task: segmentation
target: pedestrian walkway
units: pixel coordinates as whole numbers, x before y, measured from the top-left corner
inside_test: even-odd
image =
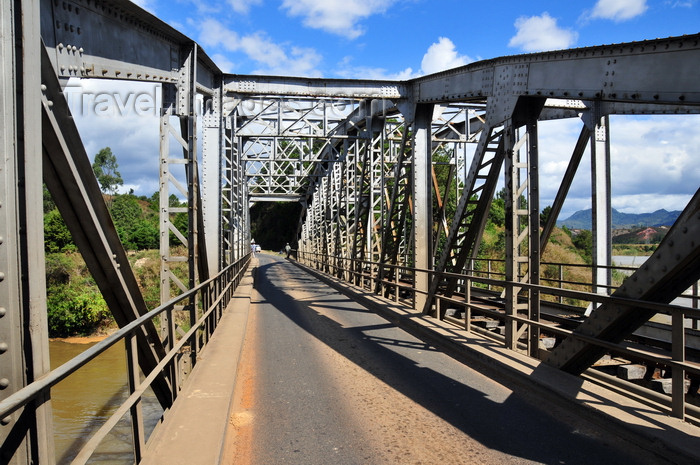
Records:
[[[308,272],[390,321],[455,358],[515,388],[538,393],[551,402],[604,427],[605,433],[623,437],[641,444],[646,449],[675,463],[700,463],[700,429],[588,382],[564,373],[526,357],[501,349],[497,344],[438,320],[425,316],[359,288],[348,287],[331,277],[303,268]],[[254,276],[258,260],[254,259],[208,346],[202,351],[199,361],[174,406],[157,429],[146,453],[143,464],[219,464],[229,419],[238,364],[246,329]]]
[[[166,413],[163,423],[156,428],[141,463],[148,465],[182,465],[219,464],[236,378],[238,363],[245,334],[257,258],[252,258],[250,266],[223,315],[215,332],[208,344],[201,353],[197,363],[173,407]]]

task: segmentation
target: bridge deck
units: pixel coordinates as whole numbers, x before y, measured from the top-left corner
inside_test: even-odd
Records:
[[[250,270],[237,289],[222,318],[215,334],[199,358],[198,362],[174,405],[166,415],[163,423],[157,427],[141,463],[146,464],[190,465],[195,464],[219,464],[235,384],[238,364],[246,328],[251,294],[253,286],[253,280]]]
[[[587,424],[604,426],[603,436],[610,435],[603,442],[610,447],[609,438],[620,436],[640,442],[649,453],[650,462],[655,462],[654,454],[661,454],[674,463],[700,462],[700,434],[697,428],[664,415],[624,397],[615,395],[597,386],[512,352],[507,353],[495,344],[472,334],[468,335],[448,323],[422,317],[418,314],[361,290],[343,288],[351,299],[377,311],[385,318],[456,358],[476,368],[516,392],[526,392],[530,395],[545,395],[552,412],[562,407],[576,415],[583,415]],[[191,376],[191,382],[186,388],[155,434],[144,461],[148,464],[161,463],[165,464],[220,463],[225,443],[227,425],[230,420],[234,382],[249,311],[263,305],[276,305],[269,299],[253,299],[251,308],[252,277],[248,276],[239,290],[225,317]],[[568,447],[558,444],[566,434],[558,431],[549,431],[534,447],[551,450],[512,455],[514,462],[523,458],[539,461],[555,447]],[[491,428],[508,430],[499,440],[510,441],[511,425],[489,426],[485,415],[478,415],[469,422],[479,422],[482,436]],[[342,288],[326,277],[317,276],[325,280],[326,284],[313,282],[314,295],[334,294],[333,290],[316,292],[327,284]],[[260,256],[261,261],[295,269],[291,264],[269,256]],[[501,447],[481,436],[480,442],[508,454],[512,446]],[[508,411],[503,415],[514,422],[524,417],[521,413]],[[305,283],[284,282],[284,289],[309,286],[309,279]],[[564,437],[562,441],[581,441],[588,443],[591,439],[580,436],[576,438]],[[289,316],[290,308],[279,308],[277,313]],[[266,271],[266,286],[283,285],[272,282]],[[300,428],[295,431],[300,436],[312,434]],[[463,345],[468,339],[470,348],[465,351]],[[335,299],[332,306],[342,305]],[[286,273],[294,281],[294,273]],[[315,463],[307,457],[305,463]],[[488,399],[488,392],[480,395]],[[475,415],[473,411],[464,416]],[[414,384],[420,380],[410,380]]]

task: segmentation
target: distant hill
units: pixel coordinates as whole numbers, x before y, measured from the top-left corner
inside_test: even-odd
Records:
[[[612,229],[630,229],[642,227],[648,227],[669,226],[673,224],[681,213],[681,211],[674,211],[670,212],[664,209],[658,210],[652,213],[644,213],[636,214],[622,213],[612,208]],[[592,209],[587,209],[576,212],[568,218],[557,222],[558,227],[565,226],[570,229],[592,229]]]

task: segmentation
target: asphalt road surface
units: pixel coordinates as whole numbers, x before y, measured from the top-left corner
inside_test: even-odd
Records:
[[[514,392],[436,350],[373,313],[278,256],[259,254],[259,263],[239,372],[225,459],[226,463],[263,465],[428,464],[659,464],[659,459],[525,393]]]

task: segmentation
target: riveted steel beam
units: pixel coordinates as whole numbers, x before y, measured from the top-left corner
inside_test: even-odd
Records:
[[[396,100],[409,98],[411,87],[404,82],[342,79],[303,78],[293,77],[267,76],[235,75],[228,74],[224,78],[224,91],[228,94],[241,94],[274,96],[348,98],[369,99],[387,99]]]
[[[124,0],[91,1],[87,0],[64,0],[57,2],[50,0],[41,0],[41,34],[57,76],[63,80],[71,77],[120,79],[164,83],[176,83],[183,59],[194,42],[176,29],[131,2]],[[198,83],[202,89],[215,88],[215,78],[222,73],[209,57],[200,49],[198,55]]]
[[[670,38],[505,57],[473,63],[463,67],[411,80],[415,102],[470,102],[483,101],[490,97],[527,96],[566,99],[597,100],[652,105],[700,105],[700,82],[695,78],[700,72],[700,34]],[[499,118],[508,118],[507,104]]]
[[[27,0],[14,0],[5,3],[0,11],[0,80],[0,183],[0,401],[50,372],[48,333],[46,311],[46,292],[43,237],[41,115],[41,64],[39,26],[39,10],[36,2]],[[53,433],[50,395],[40,396],[29,404],[0,420],[0,462],[14,465],[38,463],[54,464]]]
[[[414,228],[414,243],[416,269],[425,270],[432,269],[433,265],[432,235],[433,223],[432,209],[431,158],[432,151],[431,136],[431,124],[433,120],[434,105],[429,104],[417,106],[415,115],[413,142],[413,164]],[[430,304],[428,293],[429,289],[430,277],[427,271],[421,271],[416,273],[414,285],[416,289],[415,308],[420,309],[427,308]]]

